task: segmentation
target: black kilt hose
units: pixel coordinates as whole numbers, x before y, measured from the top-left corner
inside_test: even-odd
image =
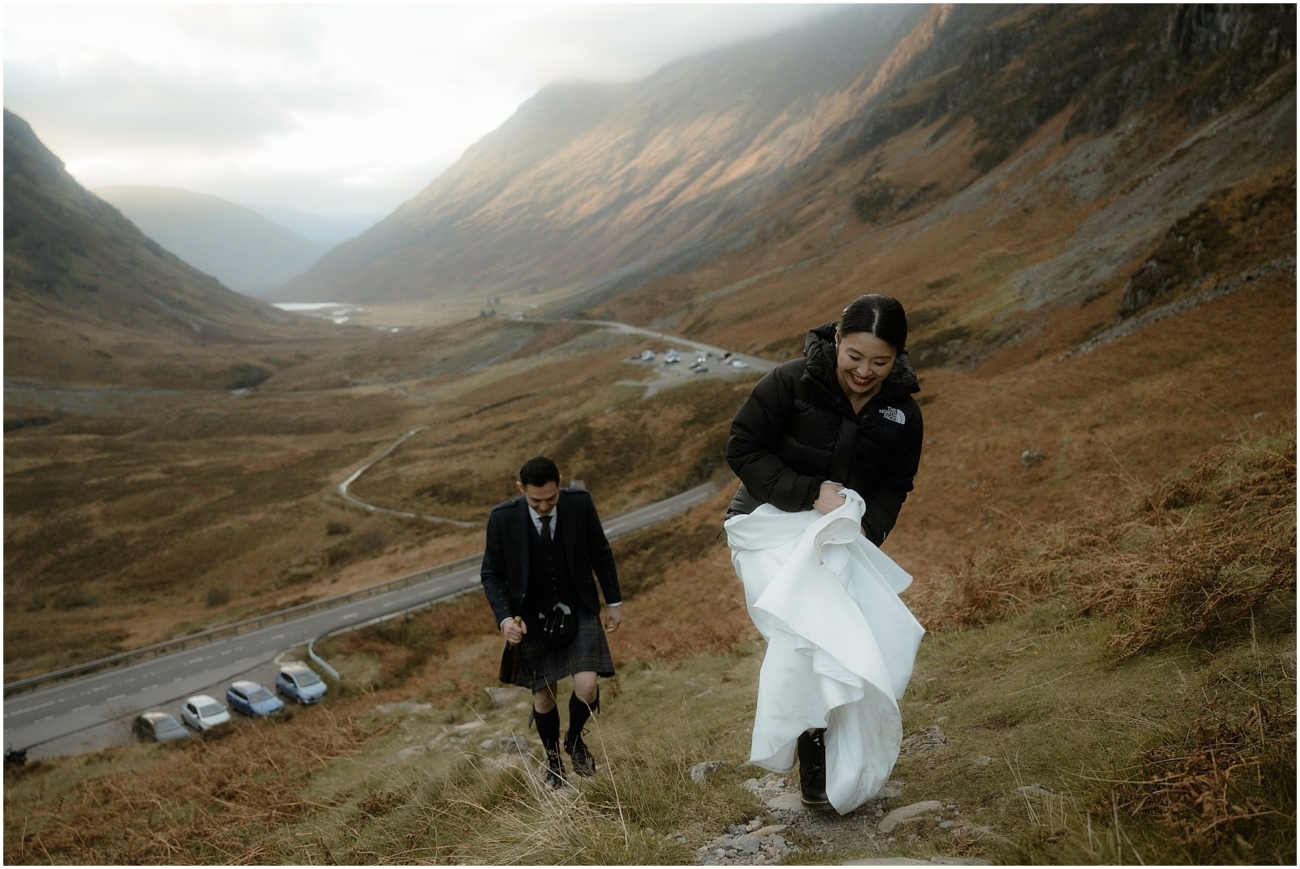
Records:
[[[615,672],[609,647],[598,615],[587,612],[579,612],[574,639],[562,646],[551,647],[532,633],[526,634],[521,642],[515,684],[535,692],[579,672],[595,671],[599,677],[612,677]]]

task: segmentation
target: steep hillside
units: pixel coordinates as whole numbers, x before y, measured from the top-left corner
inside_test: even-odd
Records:
[[[833,318],[846,301],[867,290],[893,294],[911,311],[913,358],[921,367],[989,365],[1001,371],[1065,352],[1158,315],[1168,305],[1194,305],[1206,294],[1230,292],[1246,278],[1280,271],[1294,276],[1295,80],[1294,7],[1015,7],[966,6],[937,10],[910,39],[929,46],[901,59],[890,87],[825,139],[801,177],[751,218],[752,243],[619,296],[617,283],[605,282],[608,301],[588,307],[588,313],[668,328],[783,358],[799,351],[806,326]],[[792,323],[789,306],[796,298],[804,314]]]
[[[1021,332],[1018,309],[1096,295],[1186,212],[1232,182],[1294,159],[1294,7],[989,6],[854,7],[798,32],[676,64],[643,81],[617,87],[568,83],[547,88],[417,198],[283,288],[283,298],[387,301],[447,297],[504,298],[506,308],[575,310],[674,275],[694,274],[645,309],[657,316],[683,303],[707,307],[708,298],[819,262],[879,278],[948,264],[904,289],[948,281],[944,295],[966,301],[930,305],[935,331],[992,333],[1000,343]],[[901,247],[919,258],[885,266],[879,258]],[[935,251],[913,243],[912,235],[945,236]],[[954,276],[974,270],[982,279],[962,286]],[[780,309],[766,296],[761,304],[773,318]],[[827,310],[844,304],[839,288]]]
[[[118,209],[148,236],[198,270],[214,276],[226,286],[242,293],[259,296],[305,270],[325,252],[326,247],[308,240],[292,230],[239,205],[216,197],[174,188],[147,186],[107,186],[91,191]]]
[[[471,294],[490,297],[513,291],[550,290],[663,257],[665,251],[712,237],[764,198],[806,151],[819,99],[829,98],[880,66],[925,11],[919,6],[861,6],[797,31],[669,66],[645,80],[623,85],[559,84],[544,89],[423,192],[369,231],[333,252],[274,295],[281,299],[375,301]]]
[[[46,382],[224,388],[246,387],[270,375],[278,365],[252,348],[258,342],[290,340],[323,335],[323,327],[232,292],[213,279],[198,272],[145,236],[113,207],[84,190],[41,143],[25,121],[6,110],[4,120],[5,377]]]

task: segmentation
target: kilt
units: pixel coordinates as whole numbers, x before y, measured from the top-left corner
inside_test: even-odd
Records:
[[[520,645],[517,677],[514,684],[537,691],[552,683],[578,672],[593,671],[602,677],[612,677],[615,673],[609,647],[598,615],[585,611],[577,612],[578,622],[573,640],[561,647],[551,649],[532,633],[526,633]]]

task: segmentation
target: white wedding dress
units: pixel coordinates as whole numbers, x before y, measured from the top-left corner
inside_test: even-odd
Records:
[[[750,762],[778,773],[794,767],[797,736],[808,728],[826,727],[827,797],[838,813],[847,814],[877,793],[887,780],[898,755],[902,736],[901,715],[897,704],[907,685],[924,630],[898,596],[911,582],[911,577],[861,534],[860,522],[865,504],[855,491],[844,489],[845,504],[826,516],[813,511],[787,513],[765,503],[749,515],[732,516],[725,524],[734,567],[743,582],[749,614],[769,645],[761,669]]]

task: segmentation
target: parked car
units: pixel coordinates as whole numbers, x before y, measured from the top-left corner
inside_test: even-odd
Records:
[[[747,368],[747,364],[743,360],[739,359],[732,359],[729,364],[734,368],[738,369],[742,369]]]
[[[664,361],[666,364],[677,363],[680,361],[680,353],[675,349],[669,349],[665,355]]]
[[[312,670],[300,661],[282,665],[276,683],[276,691],[303,704],[311,704],[317,702],[325,695],[327,687],[323,680]]]
[[[132,721],[132,731],[135,737],[143,741],[166,742],[188,738],[190,734],[174,717],[164,711],[149,711],[141,714]]]
[[[226,699],[232,710],[251,716],[266,717],[284,710],[285,704],[270,691],[256,682],[245,680],[232,682],[226,693]]]
[[[229,711],[218,701],[207,695],[194,695],[187,700],[182,708],[181,718],[184,723],[200,731],[205,731],[215,726],[229,722],[231,718]]]

